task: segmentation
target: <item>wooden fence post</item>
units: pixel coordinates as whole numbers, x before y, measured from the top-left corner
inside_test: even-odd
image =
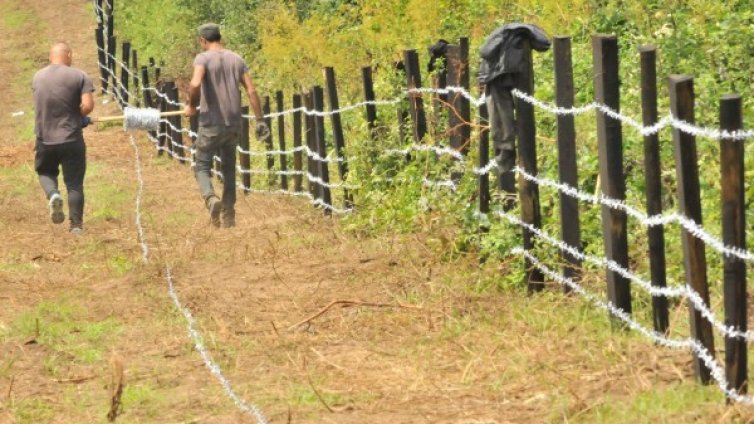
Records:
[[[281,91],[276,91],[276,103],[278,115],[277,123],[278,125],[278,129],[279,149],[281,152],[279,157],[281,176],[280,174],[281,190],[288,191],[288,177],[286,173],[288,169],[287,164],[287,154],[285,153],[286,149],[285,136],[284,104],[284,93]]]
[[[105,17],[103,5],[103,0],[96,0],[96,4],[95,11],[97,18],[98,24],[101,25],[103,24]]]
[[[557,117],[558,166],[560,182],[578,189],[578,180],[576,138],[574,116],[569,114],[564,114]],[[573,71],[571,49],[571,38],[564,36],[556,36],[553,41],[554,68],[556,91],[556,102],[558,107],[571,108],[574,104],[574,94]],[[579,200],[560,191],[560,205],[561,237],[565,243],[581,251]],[[581,260],[567,252],[561,252],[564,262],[563,277],[576,281],[580,280],[581,272]],[[569,286],[564,286],[564,292],[570,292]]]
[[[536,126],[534,108],[531,104],[520,100],[516,103],[517,117],[517,126],[519,157],[520,166],[528,173],[535,176],[538,174],[536,148]],[[523,222],[531,225],[537,228],[541,228],[541,217],[538,185],[520,176],[519,181],[519,197]],[[523,62],[525,64],[516,81],[516,88],[529,95],[533,95],[534,89],[534,78],[530,42],[525,41],[522,49],[524,53]],[[544,275],[526,258],[526,281],[529,292],[541,291],[544,287]],[[534,249],[536,236],[528,229],[523,230],[523,245],[526,250]]]
[[[121,52],[122,56],[121,71],[120,73],[121,77],[121,91],[122,107],[129,105],[129,83],[130,77],[128,73],[130,69],[129,63],[131,54],[130,52],[131,46],[130,42],[127,41],[122,43],[122,48]]]
[[[241,150],[239,157],[239,163],[242,171],[241,176],[244,194],[249,195],[251,188],[251,173],[250,154],[248,153],[250,149],[250,126],[249,119],[244,117],[242,120],[241,136],[239,143]],[[242,115],[246,116],[250,114],[249,106],[242,106]]]
[[[415,143],[422,141],[427,131],[426,119],[424,109],[422,97],[422,93],[408,93],[411,120],[413,121],[413,136]],[[404,50],[404,63],[407,80],[407,86],[408,90],[417,89],[422,89],[421,75],[419,67],[418,55],[415,50]]]
[[[159,126],[158,137],[158,156],[162,156],[166,148],[168,152],[172,152],[172,144],[166,146],[167,138],[167,127],[164,122],[160,122]],[[157,102],[160,112],[167,112],[167,102],[164,96],[168,95],[167,94],[165,88],[167,81],[166,83],[157,85],[157,89],[159,94]]]
[[[113,19],[115,4],[115,0],[109,0],[105,9],[105,13],[108,26],[107,25],[108,30],[106,35],[108,39],[113,38],[114,34],[114,17]],[[110,52],[114,54],[114,51]]]
[[[724,245],[746,250],[745,238],[746,228],[745,222],[744,169],[744,141],[725,138],[721,140],[721,153],[722,225],[723,241]],[[724,258],[724,290],[725,326],[741,332],[747,332],[747,310],[746,263],[741,259],[726,254]],[[743,393],[747,393],[747,340],[740,337],[736,338],[725,336],[725,357],[726,375],[730,389]],[[741,97],[737,95],[727,95],[720,100],[720,126],[721,130],[734,131],[742,129],[742,106]]]
[[[486,103],[479,106],[479,169],[486,168],[489,164],[489,117]],[[490,209],[490,196],[489,171],[478,175],[479,203],[479,213],[485,215],[489,213]],[[484,92],[483,84],[480,84],[480,92]],[[486,232],[487,228],[483,224],[482,231]]]
[[[116,44],[116,39],[114,36],[107,39],[108,45],[107,66],[109,70],[108,77],[111,81],[110,88],[110,94],[114,100],[119,101],[118,93],[119,93],[117,76],[115,66]]]
[[[300,194],[303,190],[303,175],[301,174],[303,170],[302,156],[302,152],[300,149],[302,146],[302,112],[299,110],[302,105],[302,99],[300,94],[294,94],[293,97],[292,103],[294,111],[293,114],[293,143],[294,147],[293,162],[295,174],[294,175],[294,191]]]
[[[102,95],[106,94],[108,90],[108,85],[107,58],[105,50],[104,37],[103,33],[104,29],[100,24],[95,31],[95,37],[98,50],[98,59],[99,65],[100,79],[101,91]]]
[[[678,200],[680,212],[698,225],[702,225],[702,215],[696,146],[695,136],[673,128],[673,137],[676,167]],[[706,305],[709,306],[709,295],[705,254],[705,243],[683,228],[682,236],[686,282],[693,290],[697,292]],[[692,124],[695,124],[693,77],[673,74],[669,80],[671,112],[676,118]],[[707,349],[710,356],[714,357],[714,338],[711,323],[689,302],[691,334]],[[711,382],[711,373],[700,357],[694,352],[695,373],[702,383],[707,384]]]
[[[604,195],[617,200],[625,200],[625,186],[623,166],[622,127],[620,121],[609,117],[604,112],[596,112],[598,138],[601,188]],[[617,37],[610,35],[593,35],[592,39],[595,100],[617,112],[620,112],[618,42]],[[614,209],[602,205],[602,224],[605,254],[607,258],[613,261],[623,268],[628,269],[627,217],[624,211]],[[614,306],[629,314],[632,312],[630,284],[628,279],[613,271],[607,269],[607,285],[608,299]]]
[[[345,186],[348,174],[348,164],[346,160],[345,146],[345,142],[339,109],[339,103],[336,80],[335,72],[332,67],[325,67],[324,72],[331,115],[331,122],[333,133],[333,137],[336,151],[336,155],[339,159],[338,164],[339,177],[344,186],[343,190],[344,194],[344,205],[346,209],[352,208],[352,198],[348,190]]]
[[[328,206],[332,207],[331,189],[328,185],[330,184],[328,162],[320,159],[318,167],[320,171],[319,176],[323,183],[320,188],[321,195],[320,199]],[[315,135],[318,155],[323,159],[327,157],[326,137],[324,120],[324,116],[315,116]],[[313,89],[313,95],[314,109],[320,113],[324,111],[324,94],[321,86],[315,86]],[[331,215],[331,210],[325,206],[324,211],[325,215]]]
[[[151,96],[149,76],[148,70],[146,66],[142,66],[141,69],[142,91],[144,106],[148,108],[155,108],[154,103]],[[156,131],[149,131],[148,133],[153,140],[157,138],[157,134]]]
[[[448,109],[448,94],[442,93],[432,93],[431,97],[431,118],[428,124],[428,129],[434,140],[439,140],[438,133],[440,129],[440,124],[439,126],[441,112]],[[434,75],[430,74],[432,78],[431,86],[436,89],[441,90],[446,89],[448,80],[447,61],[447,53],[439,58],[439,65],[435,65]],[[433,72],[432,68],[427,71]],[[450,45],[446,46],[446,50]],[[432,53],[430,48],[430,55]]]
[[[644,166],[646,206],[648,216],[660,215],[662,211],[662,181],[660,155],[659,137],[656,133],[644,136]],[[656,67],[656,50],[654,46],[643,46],[639,48],[641,65],[641,89],[643,125],[648,127],[656,124],[658,120]],[[666,287],[666,268],[664,230],[664,225],[648,227],[648,252],[652,285],[659,288]],[[652,296],[653,321],[655,331],[666,333],[669,326],[668,299],[663,296]]]
[[[181,116],[168,117],[168,122],[170,122],[170,130],[169,132],[171,140],[172,150],[181,164],[186,164],[191,161],[185,154],[185,149],[183,141],[182,122]],[[172,111],[178,111],[180,107],[173,103],[178,103],[179,97],[177,88],[174,82],[170,81],[165,83],[165,90],[171,102],[167,106],[167,110]]]
[[[265,144],[267,152],[266,156],[267,168],[269,173],[268,178],[268,184],[271,188],[275,184],[274,167],[274,155],[271,153],[274,149],[274,143],[272,135],[272,118],[269,116],[271,111],[270,98],[269,96],[264,96],[262,110],[264,116],[264,120],[269,130],[269,136],[263,140]]]
[[[139,91],[141,88],[139,83],[139,79],[138,72],[139,74],[138,59],[138,54],[136,49],[132,49],[131,54],[131,68],[133,72],[132,78],[133,82],[133,88],[135,91],[135,97],[134,102],[137,108],[141,106],[141,96],[139,95]]]
[[[368,102],[375,102],[375,96],[372,75],[372,69],[370,66],[362,67],[362,75],[365,100]],[[376,127],[377,113],[376,105],[367,103],[365,107],[366,109],[366,118],[368,123],[369,135],[372,140],[376,140],[376,135],[375,131]]]
[[[449,122],[450,146],[466,155],[470,149],[471,129],[471,118],[470,101],[460,93],[450,93],[448,97],[449,109]],[[461,37],[458,45],[448,45],[446,55],[447,86],[461,87],[468,91],[470,87],[469,54],[469,38]]]
[[[318,162],[313,159],[312,154],[318,152],[315,136],[315,120],[313,115],[307,113],[305,116],[305,138],[308,151],[307,152],[307,182],[309,194],[315,199],[319,199],[319,187],[317,183],[310,178],[319,176]],[[314,111],[313,96],[313,90],[304,93],[304,104],[307,111]]]

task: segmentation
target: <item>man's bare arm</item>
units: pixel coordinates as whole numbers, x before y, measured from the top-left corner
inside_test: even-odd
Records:
[[[194,68],[193,75],[189,85],[189,96],[188,103],[184,110],[185,115],[190,116],[196,115],[198,106],[199,106],[201,95],[201,86],[203,78],[205,74],[205,67],[202,65],[196,65]]]
[[[248,72],[244,73],[241,81],[243,86],[246,90],[250,105],[253,112],[257,120],[257,122],[261,122],[263,118],[261,103],[250,75]]]
[[[88,92],[89,93],[83,93],[81,96],[80,112],[82,117],[87,116],[93,111],[94,107],[94,101],[92,93]]]

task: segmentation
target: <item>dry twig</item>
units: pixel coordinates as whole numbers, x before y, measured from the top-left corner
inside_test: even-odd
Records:
[[[423,310],[423,307],[415,305],[411,305],[398,303],[394,304],[370,302],[355,300],[334,300],[316,313],[305,319],[289,327],[290,331],[319,317],[325,313],[335,305],[343,305],[343,307],[358,306],[362,306],[382,308],[399,308],[410,309]]]
[[[110,408],[107,417],[109,422],[115,422],[122,409],[121,398],[124,386],[124,379],[123,362],[119,357],[115,356],[111,361],[112,371],[111,389]]]

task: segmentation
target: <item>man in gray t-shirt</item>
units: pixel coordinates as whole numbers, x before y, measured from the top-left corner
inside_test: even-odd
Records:
[[[93,94],[94,89],[91,79],[82,71],[72,67],[72,51],[66,43],[58,43],[52,46],[49,56],[50,64],[36,73],[33,79],[32,84],[35,112],[35,127],[36,141],[35,168],[48,202],[51,220],[56,224],[64,222],[63,202],[58,189],[58,177],[61,166],[67,191],[70,220],[70,232],[81,233],[83,221],[84,196],[83,185],[86,168],[86,149],[83,136],[82,128],[88,124],[88,115],[94,108]]]
[[[219,227],[222,219],[222,225],[227,228],[235,226],[236,176],[236,150],[241,134],[241,99],[240,86],[244,87],[257,122],[256,134],[258,138],[266,138],[270,133],[263,120],[259,98],[244,60],[232,51],[223,48],[219,26],[215,24],[205,24],[199,27],[199,42],[203,51],[195,57],[193,75],[189,89],[189,101],[185,109],[186,116],[193,116],[199,113],[199,123],[198,136],[196,141],[195,174],[201,194],[209,211],[212,225]],[[213,188],[211,170],[215,154],[219,155],[222,162],[223,190],[222,199],[218,198]]]

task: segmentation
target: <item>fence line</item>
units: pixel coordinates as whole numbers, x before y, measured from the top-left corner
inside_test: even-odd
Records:
[[[535,98],[531,85],[521,84],[510,93],[518,100],[517,113],[520,119],[518,130],[521,164],[512,170],[520,177],[520,198],[522,218],[498,210],[494,215],[524,230],[524,248],[515,248],[510,253],[524,258],[527,265],[527,277],[530,289],[540,287],[537,278],[544,278],[544,274],[610,312],[614,316],[627,323],[629,327],[667,347],[688,349],[696,355],[698,362],[708,369],[709,376],[715,380],[728,398],[753,406],[754,398],[742,394],[732,388],[723,371],[715,359],[711,341],[705,339],[704,330],[694,332],[695,339],[677,340],[668,338],[659,331],[649,330],[630,317],[631,303],[630,290],[615,296],[615,290],[624,290],[623,282],[616,279],[614,274],[624,278],[637,284],[653,297],[686,297],[692,307],[692,319],[698,319],[693,313],[697,313],[729,340],[754,341],[754,332],[745,330],[745,324],[727,325],[717,319],[709,305],[706,279],[693,278],[682,286],[659,286],[636,275],[628,269],[628,262],[621,259],[620,245],[608,253],[608,244],[625,242],[625,237],[608,227],[618,225],[625,236],[626,216],[636,218],[645,228],[662,227],[672,223],[679,224],[687,234],[703,244],[694,246],[695,253],[703,252],[703,246],[709,245],[722,254],[727,261],[732,258],[754,263],[754,255],[743,247],[733,246],[707,232],[701,225],[701,215],[689,210],[689,203],[693,209],[694,199],[682,206],[683,212],[648,215],[631,206],[624,200],[622,166],[618,172],[609,164],[616,165],[621,159],[616,153],[622,154],[621,124],[627,125],[646,137],[653,136],[665,128],[673,128],[675,141],[680,140],[685,150],[690,148],[684,144],[693,144],[693,136],[725,141],[743,141],[754,137],[754,131],[737,128],[720,129],[698,126],[693,123],[693,103],[690,112],[671,95],[671,113],[661,119],[654,118],[644,123],[620,113],[617,95],[617,55],[613,59],[611,46],[617,46],[614,37],[599,37],[594,46],[595,61],[599,58],[601,84],[609,87],[596,90],[596,101],[580,106],[571,106],[573,101],[563,103],[560,90],[557,104]],[[429,94],[439,96],[458,95],[470,104],[480,108],[480,122],[484,120],[486,99],[484,95],[476,97],[465,87],[454,85],[422,88],[415,51],[405,51],[407,82],[406,89],[393,99],[375,100],[372,92],[370,99],[365,72],[365,89],[367,100],[341,107],[331,102],[332,111],[323,111],[321,88],[312,89],[314,109],[306,99],[303,106],[282,110],[282,92],[278,92],[278,112],[270,112],[266,99],[264,118],[270,125],[272,119],[301,114],[314,119],[306,121],[307,142],[285,150],[283,120],[279,121],[280,150],[273,149],[271,137],[267,139],[266,151],[260,152],[238,146],[238,152],[249,157],[266,157],[268,169],[264,170],[237,165],[239,175],[280,175],[282,190],[258,190],[242,182],[238,188],[246,193],[258,192],[308,198],[313,205],[323,208],[328,213],[349,213],[353,210],[347,190],[359,188],[347,183],[345,174],[347,159],[342,153],[343,142],[337,145],[335,158],[328,156],[324,138],[324,117],[335,117],[339,123],[340,114],[365,107],[392,106],[408,101],[411,109],[410,119],[413,124],[414,143],[404,148],[382,149],[382,154],[404,156],[409,159],[412,152],[422,152],[451,157],[454,161],[451,178],[444,180],[432,180],[424,175],[422,185],[434,188],[447,188],[454,192],[458,190],[461,175],[470,173],[480,178],[480,209],[476,215],[481,227],[489,227],[489,217],[482,205],[482,177],[486,178],[498,167],[495,160],[487,160],[487,155],[479,154],[485,161],[472,168],[466,167],[469,138],[461,146],[451,138],[452,148],[426,144],[423,137],[426,132],[422,95]],[[619,124],[610,128],[607,135],[600,133],[600,149],[609,145],[605,160],[600,153],[601,172],[606,163],[612,172],[604,173],[603,178],[616,180],[603,182],[603,188],[609,188],[608,194],[593,195],[565,183],[538,177],[535,138],[534,108],[562,117],[571,117],[591,112],[597,112],[598,126],[606,126],[609,118]],[[603,228],[606,240],[606,257],[583,254],[581,247],[570,244],[549,235],[541,229],[538,187],[554,188],[564,196],[602,206],[608,214],[607,227]],[[586,261],[608,270],[608,295],[612,301],[604,302],[587,292],[572,278],[558,276],[531,253],[532,237],[539,239],[580,261]],[[167,151],[171,157],[194,164],[192,160],[179,154],[187,147],[173,138],[173,133],[185,133],[194,139],[196,132],[191,129],[178,128],[168,120],[163,120],[166,131],[149,137],[159,151]],[[690,163],[696,160],[695,146],[691,146],[684,163],[678,165],[679,184],[685,185],[684,179],[689,178],[689,193],[693,195],[695,170]],[[116,76],[114,69],[100,64],[113,78],[112,96],[122,104],[126,103],[123,96],[136,98]],[[143,80],[130,71],[128,63],[120,60],[107,50],[98,47],[108,60],[121,67],[122,79],[125,73],[139,83]],[[306,172],[301,169],[300,158],[296,170],[287,171],[287,156],[305,153],[310,160]],[[309,191],[286,189],[288,176],[306,178],[309,184]],[[330,198],[330,189],[343,188],[346,208],[336,208]],[[341,183],[330,183],[327,163],[336,162],[341,165]],[[165,105],[184,106],[154,88],[141,85],[141,93],[156,92]],[[191,312],[181,310],[189,323],[189,333],[200,351],[201,340],[194,337]],[[468,117],[459,124],[468,129],[468,138],[473,124]],[[674,87],[679,90],[686,90],[683,79],[677,79]],[[480,124],[480,149],[489,149],[482,145],[482,136],[488,129]],[[281,161],[280,170],[274,170],[274,159],[278,155]],[[377,113],[373,111],[368,119],[372,130]],[[334,75],[328,80],[328,88],[335,90]],[[144,258],[147,254],[142,231],[140,235]],[[173,298],[171,273],[168,266],[168,281]],[[706,276],[706,264],[702,254],[701,264]],[[458,111],[454,100],[451,107],[456,114],[463,113]],[[159,139],[170,140],[170,144],[162,146]],[[238,399],[231,391],[225,390],[231,399]],[[247,120],[256,119],[251,115],[243,114]],[[697,370],[697,374],[706,382],[704,374]],[[409,124],[408,118],[400,118],[402,123]],[[726,323],[729,317],[726,298]],[[219,176],[219,172],[213,168],[212,173]],[[102,81],[107,84],[107,78],[101,77]],[[206,359],[209,370],[214,371]],[[688,216],[698,216],[696,221]],[[702,290],[693,286],[701,284]],[[175,296],[176,305],[182,309]],[[532,272],[535,267],[540,273]]]

